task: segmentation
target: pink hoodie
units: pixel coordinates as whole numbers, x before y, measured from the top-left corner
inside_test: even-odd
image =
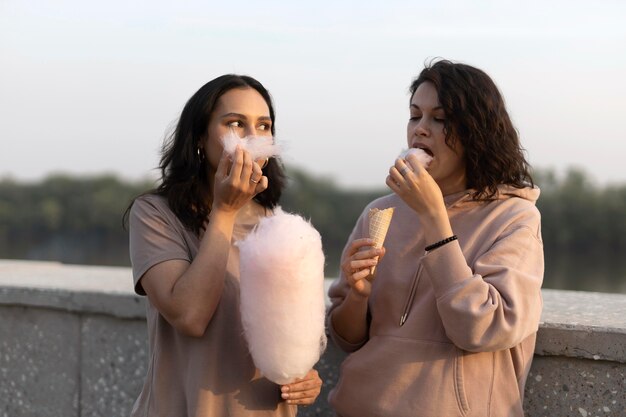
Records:
[[[369,337],[358,344],[349,344],[329,326],[334,341],[343,349],[351,353],[342,365],[340,379],[328,398],[340,417],[393,416],[481,416],[523,416],[522,408],[524,385],[530,368],[542,305],[540,290],[544,267],[539,213],[534,204],[539,195],[538,189],[501,186],[496,200],[487,202],[471,199],[468,191],[447,196],[445,200],[452,228],[458,239],[424,255],[425,242],[417,215],[396,195],[385,196],[371,203],[360,217],[348,241],[367,236],[369,208],[396,207],[385,243],[386,254],[378,266],[369,302],[370,323]],[[332,302],[329,314],[342,302],[349,290],[345,277],[340,276],[328,291]]]

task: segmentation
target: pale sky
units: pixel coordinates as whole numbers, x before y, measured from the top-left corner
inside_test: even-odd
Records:
[[[37,180],[55,171],[76,174],[115,173],[130,180],[154,175],[163,138],[189,97],[206,82],[229,71],[257,77],[272,93],[277,111],[277,140],[286,146],[285,162],[346,186],[383,187],[387,170],[406,143],[406,123],[408,116],[408,86],[429,58],[440,57],[473,65],[486,71],[500,87],[533,166],[561,171],[574,165],[583,169],[599,184],[626,182],[626,118],[624,114],[626,89],[626,1],[533,1],[327,1],[304,2],[258,1],[217,2],[203,1],[174,2],[156,1],[0,0],[0,175],[22,180]]]

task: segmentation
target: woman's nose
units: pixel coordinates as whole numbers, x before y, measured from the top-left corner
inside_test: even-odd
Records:
[[[425,119],[426,118],[422,118],[415,127],[414,135],[418,136],[428,136],[430,130]]]
[[[245,136],[252,136],[256,135],[256,132],[254,126],[250,125],[246,125],[244,132]]]

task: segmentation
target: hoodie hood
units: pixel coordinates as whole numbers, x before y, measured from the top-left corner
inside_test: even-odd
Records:
[[[496,195],[496,199],[501,200],[507,199],[512,197],[516,197],[524,199],[535,204],[539,197],[540,193],[540,189],[537,187],[530,187],[518,188],[508,185],[498,185],[498,191]]]
[[[497,187],[497,191],[492,200],[504,200],[515,197],[523,199],[535,204],[539,197],[540,193],[540,189],[537,187],[531,187],[517,188],[510,185],[501,184]],[[483,201],[473,199],[472,194],[476,191],[473,189],[469,189],[462,191],[445,196],[444,199],[445,204],[448,209],[454,207],[461,205],[463,203],[474,203],[479,204]]]

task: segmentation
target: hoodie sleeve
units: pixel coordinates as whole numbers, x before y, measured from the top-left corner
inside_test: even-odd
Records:
[[[332,313],[344,300],[351,289],[342,271],[339,276],[331,285],[328,292],[331,303],[327,313],[327,328],[332,339],[336,345],[346,352],[354,352],[364,345],[368,341],[366,339],[359,343],[351,343],[342,338],[335,330],[330,319]],[[365,230],[365,214],[369,209],[369,205],[361,215],[348,239],[343,251],[341,259],[342,264],[347,250],[351,242],[356,239],[367,237]]]
[[[459,348],[474,352],[506,349],[516,345],[537,330],[542,308],[541,287],[544,269],[543,248],[539,223],[539,212],[533,209],[535,225],[521,224],[510,225],[486,252],[477,258],[472,267],[468,265],[458,241],[443,246],[423,256],[423,265],[431,281],[437,301],[437,307],[447,335]]]

